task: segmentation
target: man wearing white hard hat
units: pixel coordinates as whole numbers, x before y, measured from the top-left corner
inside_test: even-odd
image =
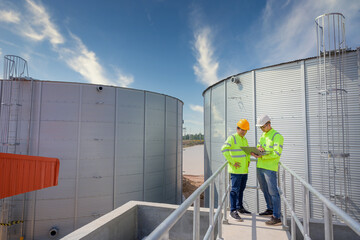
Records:
[[[265,222],[268,225],[281,225],[282,223],[280,218],[281,216],[281,204],[280,197],[277,184],[277,177],[278,165],[283,148],[283,144],[284,140],[282,135],[271,127],[271,118],[267,115],[262,115],[258,117],[256,126],[260,127],[263,133],[261,137],[257,146],[260,151],[265,151],[269,153],[261,156],[251,153],[254,157],[258,158],[257,163],[257,177],[267,205],[267,209],[258,215],[264,216],[271,215],[271,219]]]

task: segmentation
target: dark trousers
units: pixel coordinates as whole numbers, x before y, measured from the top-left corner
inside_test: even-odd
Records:
[[[230,194],[230,210],[232,211],[243,208],[243,193],[246,187],[247,180],[248,178],[248,174],[235,174],[231,173],[231,182],[232,186]]]

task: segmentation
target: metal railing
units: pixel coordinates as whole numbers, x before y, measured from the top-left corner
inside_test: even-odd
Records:
[[[353,219],[346,213],[321,194],[303,179],[281,162],[279,167],[282,167],[282,187],[281,196],[282,202],[286,205],[283,209],[283,226],[287,229],[287,210],[290,210],[291,220],[291,239],[296,240],[296,224],[305,240],[311,240],[309,223],[310,221],[310,212],[309,193],[311,193],[322,202],[324,209],[324,234],[326,240],[333,240],[333,227],[332,214],[336,215],[344,221],[344,223],[360,236],[360,224]],[[216,222],[218,229],[217,239],[222,239],[222,224],[228,222],[226,213],[228,206],[227,197],[230,189],[229,180],[229,175],[226,168],[227,162],[224,162],[217,171],[192,194],[171,214],[145,239],[148,240],[169,239],[169,232],[171,229],[186,212],[192,204],[194,204],[193,223],[193,240],[200,240],[200,196],[209,186],[209,226],[203,239],[214,239],[214,233]],[[295,212],[295,189],[294,182],[295,178],[301,183],[303,190],[303,224]],[[219,184],[219,193],[217,198],[218,206],[214,215],[214,198],[215,182],[218,177]],[[291,201],[289,202],[286,197],[286,171],[290,173],[290,185]],[[280,181],[280,169],[279,171],[279,183]],[[220,175],[224,172],[222,179]],[[221,188],[221,184],[225,185]],[[225,190],[223,194],[222,189]]]
[[[214,239],[214,234],[215,226],[216,222],[218,226],[218,230],[217,239],[222,238],[222,217],[224,217],[224,222],[227,222],[226,214],[228,201],[226,201],[229,190],[229,182],[227,170],[227,162],[224,162],[218,170],[192,194],[171,214],[145,239],[148,240],[169,239],[169,231],[185,213],[194,202],[193,227],[193,240],[200,240],[200,196],[209,186],[209,226],[207,231],[203,239]],[[218,207],[214,215],[214,198],[215,182],[218,177],[219,186],[222,184],[222,179],[225,185],[225,191],[222,195],[220,186],[219,188],[220,192],[217,197]],[[223,179],[220,178],[223,171]],[[220,212],[223,211],[223,214]]]
[[[309,193],[311,193],[321,201],[323,205],[324,209],[324,234],[325,240],[333,240],[333,227],[332,214],[336,215],[343,220],[346,225],[351,228],[354,232],[360,236],[360,224],[352,218],[346,213],[341,209],[334,204],[315,189],[312,186],[290,169],[281,162],[280,161],[280,165],[283,169],[282,170],[283,174],[282,179],[282,192],[281,197],[286,207],[283,208],[283,215],[285,219],[287,215],[287,208],[289,209],[291,217],[291,239],[294,240],[296,239],[296,224],[305,239],[310,239],[309,221],[310,217],[309,215],[310,211],[309,197]],[[303,191],[303,224],[295,212],[295,199],[294,180],[295,178],[301,183]],[[290,183],[291,201],[290,204],[286,198],[286,171],[290,173]],[[287,225],[286,218],[283,222],[285,228]]]

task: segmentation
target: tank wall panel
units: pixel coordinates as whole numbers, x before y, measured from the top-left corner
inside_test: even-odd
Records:
[[[116,196],[116,200],[115,204],[116,206],[120,206],[128,202],[129,201],[133,200],[138,201],[142,201],[143,199],[143,191],[140,191],[136,192],[132,192],[121,194],[117,194]]]
[[[123,156],[119,156],[118,159],[118,163],[116,167],[116,171],[118,176],[136,174],[142,174],[143,172],[143,159],[137,156],[128,156],[130,157]]]
[[[78,216],[81,217],[91,216],[94,217],[99,217],[104,214],[112,210],[112,203],[113,199],[112,196],[108,195],[104,195],[104,196],[93,197],[89,198],[79,198],[78,211]],[[103,204],[98,204],[101,202]]]
[[[284,147],[280,160],[289,166],[299,175],[304,178],[306,170],[305,141],[306,118],[304,119],[303,96],[305,93],[303,87],[304,80],[301,77],[301,61],[256,71],[256,106],[257,116],[264,114],[268,114],[271,118],[272,127],[284,136]],[[297,212],[302,212],[302,204],[297,204],[296,207]],[[295,185],[296,193],[301,192],[301,185]],[[260,202],[264,204],[263,196],[260,192]],[[262,131],[258,131],[257,139],[260,139]],[[264,209],[264,206],[259,208]]]
[[[182,179],[183,173],[182,169],[183,161],[183,148],[182,144],[183,128],[183,103],[179,101],[177,101],[177,153],[176,174],[176,190],[177,188],[176,197],[176,203],[179,204],[182,202]]]
[[[87,178],[80,178],[79,181],[79,185],[78,196],[81,197],[94,197],[106,195],[112,195],[113,178],[111,177],[105,177],[93,176],[95,177]]]
[[[77,118],[78,106],[72,103],[49,102],[48,102],[43,102],[42,106],[41,119],[43,121],[77,121]]]
[[[253,99],[254,85],[251,71],[242,75],[236,76],[241,82],[241,84],[235,84],[228,80],[227,81],[227,136],[236,133],[236,126],[237,122],[241,119],[247,119],[250,124],[250,129],[247,133],[245,137],[246,137],[250,146],[254,145],[255,141],[254,139],[255,135],[255,127],[253,123],[254,121],[253,105],[254,103]]]
[[[69,218],[74,216],[73,211],[74,203],[73,199],[52,199],[50,200],[37,200],[36,205],[36,220],[47,220],[54,219]]]
[[[34,227],[30,224],[26,225],[26,230],[32,231],[33,228],[35,233],[37,233],[35,238],[33,239],[51,239],[49,233],[50,235],[50,230],[55,227],[59,229],[57,237],[60,238],[64,237],[68,234],[63,230],[68,229],[72,229],[74,225],[74,219],[72,218],[67,218],[63,219],[45,220],[43,220],[35,221]]]
[[[22,81],[22,108],[18,123],[21,129],[17,134],[21,144],[16,149],[16,153],[27,154],[27,139],[29,138],[29,154],[60,158],[59,184],[55,187],[44,189],[26,194],[25,210],[22,206],[24,195],[17,195],[12,198],[12,216],[19,217],[25,212],[25,239],[48,239],[51,227],[56,226],[59,230],[59,237],[63,236],[117,207],[131,200],[149,201],[175,203],[181,201],[182,153],[182,113],[183,103],[174,97],[138,90],[105,86],[98,92],[98,85],[60,82],[47,82],[34,80],[33,85],[32,111],[30,114],[30,81]],[[15,229],[12,233],[15,239],[21,236]],[[30,123],[30,136],[28,127]]]
[[[59,172],[59,179],[75,179],[76,173],[76,160],[74,159],[66,159],[62,160],[62,165],[60,165],[60,169],[61,169]],[[45,153],[44,155],[46,155]]]
[[[208,179],[212,174],[213,173],[211,167],[212,163],[211,154],[211,146],[210,148],[211,142],[211,93],[212,89],[210,89],[204,93],[204,180]],[[205,193],[205,206],[209,207],[208,206],[209,202],[208,194],[208,190],[206,190]]]
[[[142,174],[134,174],[130,175],[126,175],[118,176],[117,179],[117,186],[119,186],[118,191],[117,191],[119,194],[135,192],[142,192],[143,188],[143,178]]]
[[[224,101],[225,95],[225,84],[221,83],[213,88],[211,94],[211,102],[212,100],[211,109],[211,120],[212,118],[211,127],[212,125],[211,132],[211,140],[212,138],[211,147],[211,158],[214,160],[211,167],[213,172],[217,170],[220,165],[224,162],[224,158],[221,152],[221,147],[226,139],[225,132],[225,105]]]
[[[116,171],[118,184],[116,184],[116,193],[127,192],[128,186],[123,185],[119,179],[122,179],[128,175],[138,176],[141,181],[140,185],[134,183],[130,185],[137,189],[143,189],[143,181],[144,145],[144,92],[140,91],[120,89],[117,89],[117,120],[116,129],[117,133],[116,146],[116,150],[117,154],[116,159]]]
[[[164,138],[165,134],[165,130],[164,126],[165,122],[165,97],[163,96],[151,93],[146,93],[145,130],[145,161],[144,184],[144,193],[145,201],[161,201],[164,197],[163,189],[164,181],[164,164],[165,142]]]
[[[227,103],[227,107],[226,111],[227,117],[227,136],[236,133],[236,127],[237,122],[241,119],[247,119],[250,125],[250,129],[245,136],[248,141],[249,146],[254,146],[256,141],[255,137],[254,112],[253,113],[254,107],[254,87],[253,72],[249,72],[241,75],[237,75],[236,78],[240,80],[241,83],[239,84],[232,83],[230,80],[226,80],[227,84],[227,95],[226,99]],[[243,203],[245,208],[252,212],[257,212],[256,200],[257,196],[256,194],[256,190],[252,189],[246,189],[244,193],[244,198]],[[256,174],[256,163],[253,162],[250,164],[248,177],[247,186],[256,186],[256,178],[254,177]]]
[[[68,179],[64,178],[66,179],[61,179],[61,184],[56,185],[58,186],[42,189],[37,191],[37,199],[66,199],[73,198],[75,193],[75,180],[73,179]]]
[[[166,161],[164,162],[165,168],[164,177],[164,181],[165,185],[164,192],[166,202],[173,202],[173,200],[177,190],[175,186],[176,182],[176,174],[177,148],[176,144],[177,140],[177,118],[178,112],[176,99],[170,97],[166,97],[166,111],[165,136],[165,151]]]
[[[359,196],[360,192],[356,185],[359,181],[359,177],[360,170],[358,162],[359,162],[360,146],[359,138],[360,130],[359,125],[360,121],[359,86],[359,67],[357,60],[358,56],[358,52],[348,53],[345,59],[344,77],[345,87],[347,92],[346,96],[347,102],[347,117],[343,118],[347,121],[347,133],[349,141],[348,149],[350,156],[348,163],[345,167],[349,169],[348,175],[349,185],[349,199],[347,207],[350,215],[359,221],[360,212],[359,210],[360,200]],[[308,92],[307,91],[308,107],[309,135],[309,151],[311,184],[325,196],[329,198],[329,173],[327,163],[322,162],[319,156],[321,137],[320,117],[319,119],[320,110],[319,105],[320,97],[319,93],[320,87],[318,81],[317,65],[318,59],[313,59],[306,62],[306,73]],[[312,198],[311,201],[313,208],[312,217],[317,218],[322,218],[323,214],[323,210],[321,202],[317,198]],[[345,209],[345,204],[341,205],[342,200],[337,199],[338,205]],[[339,170],[343,171],[344,167],[340,166]],[[334,66],[334,58],[330,63]],[[335,124],[329,120],[329,125]],[[331,100],[328,104],[331,105]]]

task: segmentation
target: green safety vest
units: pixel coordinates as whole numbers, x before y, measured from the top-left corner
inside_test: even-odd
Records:
[[[245,153],[240,147],[241,146],[248,146],[248,142],[246,138],[240,136],[236,133],[228,137],[221,149],[222,152],[228,162],[228,171],[229,173],[240,174],[247,174],[248,172],[248,166],[250,162],[250,155]],[[234,165],[237,161],[240,165],[240,167],[236,168],[235,169]]]
[[[269,154],[263,156],[257,159],[257,168],[260,168],[274,171],[278,171],[278,165],[283,148],[283,144],[284,140],[283,136],[280,133],[273,129],[270,130],[270,131],[266,133],[264,132],[261,137],[257,146],[257,147],[262,146],[265,150],[269,152]]]

